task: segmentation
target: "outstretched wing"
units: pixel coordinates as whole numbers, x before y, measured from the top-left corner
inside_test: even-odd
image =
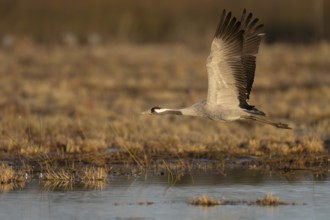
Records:
[[[251,12],[246,18],[246,12],[244,9],[241,21],[239,21],[229,13],[224,10],[213,40],[210,54],[207,60],[208,82],[208,90],[207,103],[211,105],[221,105],[230,108],[239,106],[246,109],[250,109],[254,107],[248,105],[247,100],[252,87],[254,77],[255,65],[255,54],[257,53],[260,42],[260,33],[258,32],[262,26],[257,24],[258,20],[254,19],[251,23],[252,16]]]
[[[256,65],[256,57],[263,34],[261,30],[264,25],[258,23],[260,19],[256,18],[253,19],[253,14],[249,13],[246,18],[246,11],[244,8],[240,22],[241,22],[241,29],[244,30],[243,39],[242,62],[247,78],[247,86],[246,90],[247,94],[247,99],[249,99],[249,95],[251,91],[254,80]]]

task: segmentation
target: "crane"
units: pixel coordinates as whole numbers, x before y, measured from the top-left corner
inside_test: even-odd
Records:
[[[266,114],[252,105],[248,104],[250,94],[254,80],[256,65],[256,57],[263,34],[262,29],[264,25],[259,23],[259,19],[253,17],[253,13],[247,13],[245,8],[239,21],[231,12],[224,10],[214,36],[211,46],[211,50],[206,64],[208,75],[208,89],[207,98],[188,107],[179,109],[162,108],[155,106],[141,114],[160,115],[168,114],[177,115],[195,116],[204,117],[216,121],[252,120],[267,124],[284,129],[291,129],[286,123],[274,122],[266,118]]]

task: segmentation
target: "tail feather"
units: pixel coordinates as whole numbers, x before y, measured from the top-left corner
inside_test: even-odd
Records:
[[[278,128],[285,129],[291,129],[293,128],[289,127],[289,125],[284,123],[278,122],[274,122],[269,120],[265,118],[254,116],[250,115],[252,116],[244,117],[247,119],[256,121],[262,123],[271,125]]]

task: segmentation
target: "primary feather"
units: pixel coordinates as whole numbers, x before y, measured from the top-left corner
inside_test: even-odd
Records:
[[[254,107],[249,105],[247,101],[253,85],[256,62],[256,54],[257,54],[261,39],[261,34],[260,30],[263,25],[258,23],[258,19],[252,19],[252,13],[249,13],[246,17],[246,10],[244,10],[240,21],[236,20],[236,18],[232,17],[231,12],[227,13],[224,9],[211,46],[211,51],[207,60],[208,82],[208,90],[207,103],[211,105],[219,105],[231,107],[237,106],[251,111]]]

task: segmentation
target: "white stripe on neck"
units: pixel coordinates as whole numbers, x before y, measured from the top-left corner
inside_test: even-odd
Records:
[[[162,113],[171,109],[162,108],[164,109],[155,109],[154,111],[157,113]]]

